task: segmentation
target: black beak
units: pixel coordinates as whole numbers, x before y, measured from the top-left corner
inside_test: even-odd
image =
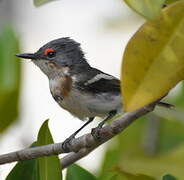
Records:
[[[21,58],[28,59],[36,59],[36,58],[35,54],[28,53],[24,53],[22,54],[16,54],[16,56]]]

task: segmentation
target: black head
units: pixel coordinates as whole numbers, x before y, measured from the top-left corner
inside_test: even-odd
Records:
[[[69,67],[86,65],[87,66],[88,64],[85,58],[84,59],[84,54],[82,50],[81,49],[80,44],[73,40],[67,37],[66,38],[62,38],[51,41],[40,48],[37,52],[32,54],[28,53],[22,54],[17,54],[17,56],[23,58],[28,59],[32,59],[35,63],[36,65],[36,61],[42,60],[43,61],[44,60],[56,63],[58,65],[64,67]]]

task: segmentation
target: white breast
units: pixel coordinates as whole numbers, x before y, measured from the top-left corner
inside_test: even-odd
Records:
[[[66,97],[61,101],[59,103],[61,106],[62,107],[67,110],[72,114],[82,120],[84,120],[88,117],[93,117],[97,116],[102,117],[107,116],[110,111],[114,110],[121,111],[121,99],[120,95],[116,96],[112,95],[114,96],[109,97],[109,95],[105,93],[102,94],[97,96],[90,95],[86,93],[81,93],[77,90],[73,90],[72,88],[72,90],[68,96]]]
[[[50,79],[49,81],[50,89],[53,95],[54,94],[58,96],[62,95],[61,94],[61,93],[58,81],[59,81],[59,77],[58,79]]]

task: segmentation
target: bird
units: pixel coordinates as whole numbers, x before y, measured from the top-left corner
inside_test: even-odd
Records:
[[[71,113],[75,117],[81,120],[87,120],[82,127],[73,133],[70,137],[65,140],[68,142],[76,136],[78,132],[82,130],[86,126],[93,121],[95,117],[99,117],[103,118],[103,122],[102,120],[95,129],[96,138],[98,138],[98,131],[103,127],[104,123],[113,117],[117,114],[123,112],[122,98],[121,94],[120,83],[119,79],[109,74],[103,72],[91,66],[88,62],[82,49],[80,44],[74,40],[68,37],[64,37],[57,39],[53,40],[42,46],[37,52],[33,53],[29,53],[17,54],[18,57],[26,59],[30,59],[35,65],[39,67],[42,72],[48,77],[50,90],[51,93],[56,102],[64,109]],[[167,104],[160,102],[162,104],[167,106]]]

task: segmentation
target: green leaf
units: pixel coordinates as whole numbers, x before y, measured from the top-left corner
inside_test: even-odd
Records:
[[[165,1],[166,0],[124,0],[127,4],[130,7],[139,14],[143,16],[147,19],[154,19],[156,16],[160,15],[160,12],[162,8],[162,6]]]
[[[127,158],[130,158],[135,152],[136,156],[138,156],[142,155],[140,144],[141,140],[141,132],[143,131],[144,127],[143,128],[146,119],[145,118],[141,118],[135,122],[127,129],[125,129],[125,131],[123,133],[116,137],[115,142],[112,142],[107,151],[105,155],[102,167],[100,174],[100,180],[105,180],[109,179],[112,175],[113,170],[120,164],[124,164],[122,156],[127,156]],[[112,173],[106,173],[110,171]],[[134,173],[136,172],[132,171],[130,172]],[[128,168],[127,171],[129,170]]]
[[[53,176],[54,178],[54,180],[61,180],[62,178],[61,168],[60,163],[58,156],[48,156],[50,157],[45,157],[36,159],[19,162],[16,165],[12,170],[6,179],[7,180],[24,180],[22,179],[31,180],[53,180]],[[37,142],[32,144],[31,147],[44,145],[54,143],[53,139],[50,132],[48,125],[48,120],[43,123],[38,134]]]
[[[148,118],[144,117],[135,122],[121,134],[116,138],[114,142],[111,142],[105,155],[102,168],[100,174],[100,180],[106,180],[109,178],[109,174],[106,172],[112,171],[118,167],[124,171],[128,172],[132,174],[143,174],[154,178],[161,179],[163,174],[170,173],[180,179],[184,178],[184,173],[183,169],[184,165],[184,137],[182,133],[184,130],[184,126],[182,122],[178,122],[169,120],[162,120],[161,127],[161,131],[159,134],[158,153],[154,155],[150,155],[146,153],[144,143],[145,145],[145,136],[147,131],[145,131],[147,126],[147,119]]]
[[[24,180],[22,179],[31,180],[40,180],[39,175],[38,165],[38,161],[35,159],[31,160],[23,161],[17,163],[16,165],[9,174],[6,179],[7,180]],[[36,146],[36,143],[34,143],[30,146],[32,147]]]
[[[125,171],[125,170],[118,168],[116,168],[116,170],[121,176],[122,177],[126,178],[128,180],[157,180],[155,178],[142,174],[133,174]]]
[[[67,171],[66,180],[97,180],[96,177],[81,167],[75,164],[70,165],[67,169]]]
[[[16,165],[12,170],[6,179],[7,180],[19,180],[23,179],[30,180],[39,180],[38,165],[37,160],[28,160],[30,161],[25,161],[17,163]]]
[[[53,180],[53,176],[54,178],[54,180],[61,180],[62,178],[61,167],[60,162],[58,156],[55,155],[53,156],[38,158],[39,170],[40,180]],[[40,129],[39,134],[38,132],[37,144],[38,146],[45,145],[49,144],[54,143],[53,139],[48,126],[48,121],[49,120],[45,121]]]
[[[13,32],[12,28],[8,27],[3,30],[5,31],[0,33],[0,116],[1,114],[0,123],[0,133],[4,132],[16,119],[18,117],[19,111],[19,106],[18,102],[19,102],[20,80],[20,71],[21,73],[20,60],[14,55],[17,54],[19,50],[19,46],[17,38],[14,32]]]
[[[156,180],[156,179],[150,176],[149,176],[142,174],[133,174],[126,171],[117,167],[111,171],[107,171],[106,174],[106,176],[98,178],[100,179],[98,180]]]
[[[165,3],[168,4],[174,3],[178,1],[181,1],[179,0],[166,0]]]
[[[158,152],[162,153],[166,153],[172,150],[176,147],[180,145],[184,142],[184,124],[178,121],[176,121],[176,119],[167,120],[165,119],[161,119],[162,122],[161,126],[161,130],[159,136],[159,147]]]
[[[108,178],[104,180],[126,180],[128,180],[123,178],[123,179],[122,178],[122,176],[118,174],[115,174],[115,173],[110,177],[112,178]],[[109,173],[108,172],[108,174],[109,174]],[[101,180],[101,179],[100,178],[100,180]]]
[[[184,64],[183,62],[184,52],[182,48],[184,45],[184,1],[179,1],[174,3],[166,8],[164,8],[160,17],[152,21],[146,22],[135,34],[131,39],[128,44],[125,50],[123,61],[122,72],[122,79],[121,84],[123,96],[123,101],[124,107],[126,111],[132,111],[140,108],[166,95],[179,81],[183,80],[184,76]]]
[[[168,174],[164,176],[163,176],[162,180],[178,180],[173,176]]]
[[[38,7],[42,5],[50,2],[54,1],[56,0],[34,0],[34,5]]]

